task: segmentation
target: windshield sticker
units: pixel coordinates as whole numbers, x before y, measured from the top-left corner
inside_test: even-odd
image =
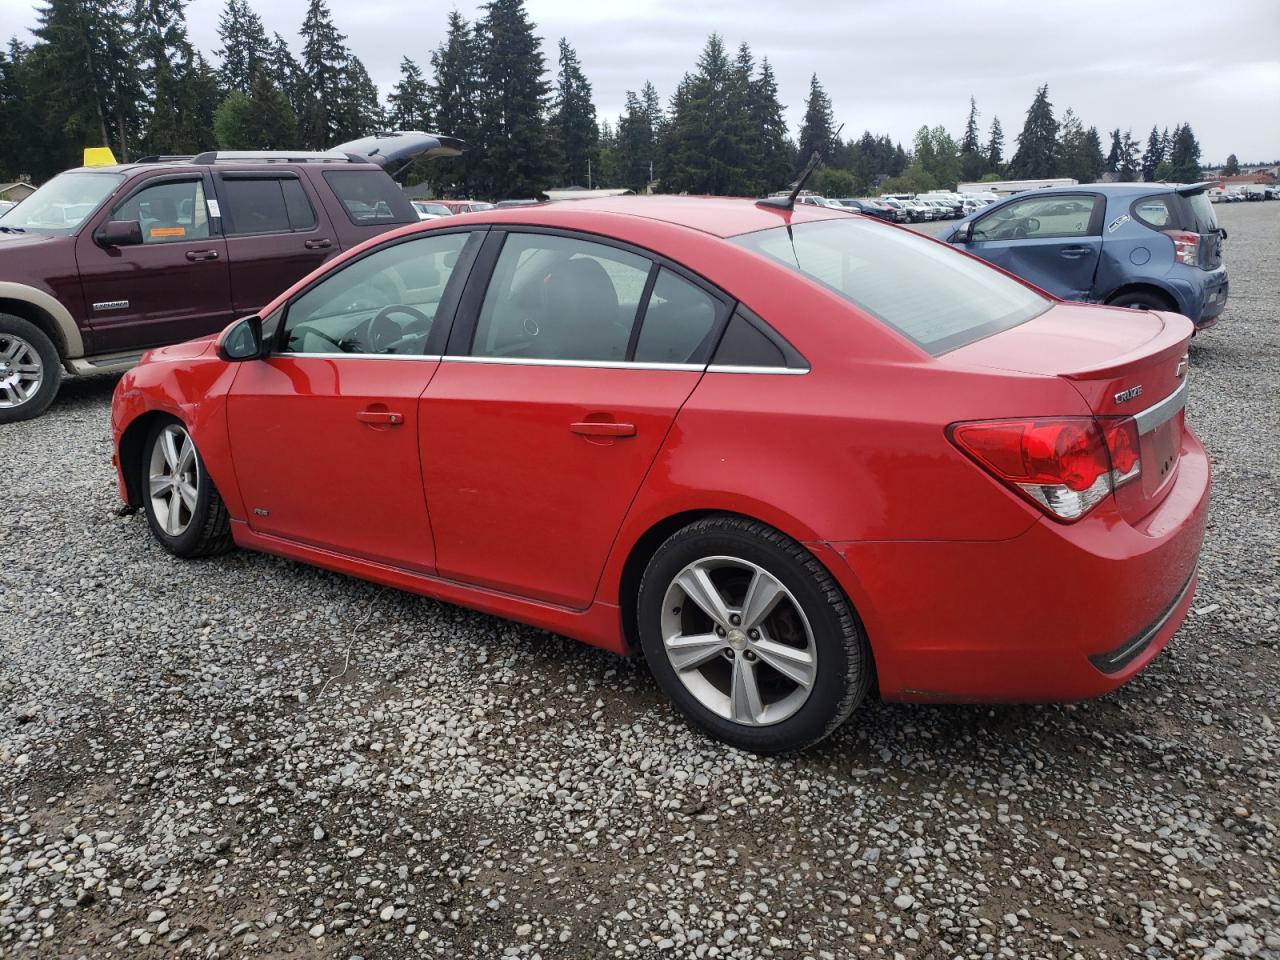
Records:
[[[151,227],[148,234],[152,238],[176,238],[185,237],[186,233],[186,228],[178,225],[173,227]]]
[[[1131,219],[1128,214],[1123,214],[1109,224],[1108,229],[1108,233],[1113,233]]]

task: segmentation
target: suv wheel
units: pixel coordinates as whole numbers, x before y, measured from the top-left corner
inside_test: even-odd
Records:
[[[800,544],[761,523],[733,517],[715,517],[693,522],[670,537],[651,558],[641,582],[638,601],[639,634],[647,663],[663,691],[694,724],[729,744],[761,754],[776,754],[806,748],[834,731],[865,696],[872,674],[872,660],[859,624],[844,594],[826,569]]]
[[[154,424],[149,432],[140,466],[139,487],[143,492],[143,501],[148,522],[155,539],[170,553],[183,558],[192,558],[220,554],[233,548],[228,513],[185,426],[177,420],[165,419]]]
[[[37,417],[47,409],[57,392],[60,379],[60,363],[56,347],[45,333],[27,320],[9,315],[0,315],[0,423],[16,422]]]

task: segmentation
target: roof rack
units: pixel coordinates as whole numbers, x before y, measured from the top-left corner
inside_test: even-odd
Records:
[[[303,163],[307,162],[336,163],[370,163],[369,158],[337,151],[207,151],[189,159],[196,164],[211,164],[225,162]]]
[[[148,155],[137,159],[131,162],[141,164],[179,162],[187,162],[193,159],[193,155]]]

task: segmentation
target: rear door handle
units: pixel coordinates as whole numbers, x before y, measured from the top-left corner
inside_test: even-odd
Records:
[[[199,251],[188,251],[185,255],[187,260],[194,262],[200,261],[213,260],[218,259],[218,252],[215,250],[203,250]]]
[[[329,248],[332,244],[331,239],[327,238],[319,239],[308,240],[303,243],[306,249],[320,249]]]
[[[356,420],[367,424],[382,425],[401,425],[404,421],[403,415],[396,412],[381,410],[363,410],[356,413]]]
[[[571,432],[584,436],[605,437],[631,437],[636,435],[636,429],[633,424],[616,422],[583,421],[571,423],[570,428]]]

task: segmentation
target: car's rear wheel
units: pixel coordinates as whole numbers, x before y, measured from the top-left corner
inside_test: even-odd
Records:
[[[149,526],[157,541],[172,554],[185,558],[208,556],[225,552],[233,547],[228,514],[185,425],[174,419],[164,419],[153,424],[148,434],[140,467],[139,485]]]
[[[37,417],[47,409],[57,393],[60,380],[59,358],[55,345],[43,331],[27,320],[9,315],[0,315],[0,423],[10,423]]]
[[[1108,305],[1139,310],[1172,310],[1176,309],[1167,298],[1155,293],[1147,291],[1134,291],[1121,294],[1108,301]]]
[[[638,599],[639,633],[644,654],[659,685],[691,722],[729,744],[761,754],[776,754],[806,748],[834,731],[864,697],[872,676],[871,656],[854,612],[831,574],[800,544],[764,524],[735,517],[715,517],[698,520],[673,534],[655,553],[644,572]]]

